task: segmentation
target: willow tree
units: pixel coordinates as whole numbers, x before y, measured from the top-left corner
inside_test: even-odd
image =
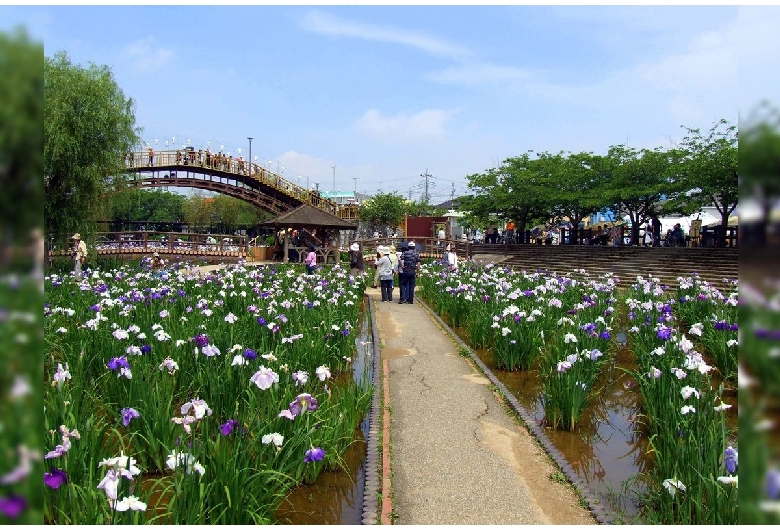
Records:
[[[44,59],[44,123],[43,169],[45,194],[44,209],[44,221],[47,232],[57,233],[61,237],[74,231],[87,232],[91,229],[94,214],[100,210],[102,197],[113,177],[121,173],[125,154],[138,144],[140,131],[135,125],[134,102],[125,96],[108,67],[90,63],[88,68],[73,64],[65,52],[60,52]]]
[[[40,215],[43,198],[43,189],[41,177],[43,162],[42,153],[43,137],[41,123],[43,116],[43,71],[41,67],[43,56],[43,44],[32,42],[21,28],[9,34],[0,33],[0,134],[0,180],[2,187],[0,198],[0,224],[2,228],[0,243],[4,248],[0,255],[0,259],[4,260],[12,254],[6,250],[12,245],[26,243],[29,231],[34,227],[40,227],[41,221]]]

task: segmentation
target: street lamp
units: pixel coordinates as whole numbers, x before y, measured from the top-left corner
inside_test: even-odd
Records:
[[[253,138],[252,137],[248,137],[249,145],[249,174],[250,178],[252,174],[252,150],[251,152]]]

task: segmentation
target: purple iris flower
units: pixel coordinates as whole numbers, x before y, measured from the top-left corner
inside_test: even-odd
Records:
[[[766,480],[766,491],[767,495],[770,500],[776,500],[780,498],[780,472],[776,469],[772,468],[767,471]]]
[[[604,331],[599,334],[600,339],[608,340],[611,338],[611,334],[607,331]]]
[[[68,476],[65,471],[57,468],[52,468],[50,472],[44,472],[44,484],[52,489],[57,489],[64,484],[67,484],[68,480]]]
[[[672,329],[667,327],[662,327],[664,328],[659,329],[657,333],[658,338],[660,338],[663,340],[669,340],[671,337]]]
[[[198,347],[203,347],[209,344],[209,337],[205,334],[200,334],[196,336],[193,339]]]
[[[143,345],[142,345],[140,349],[142,353],[150,353],[152,349],[150,345],[145,344]]]
[[[714,323],[714,329],[719,331],[728,330],[729,326],[727,322],[725,321],[719,321]]]
[[[665,304],[661,307],[660,311],[663,313],[671,313],[672,311],[672,309],[670,305],[669,304]]]
[[[304,461],[304,463],[308,463],[316,461],[321,461],[324,457],[327,452],[323,449],[318,447],[306,451]]]
[[[18,517],[27,507],[27,502],[25,498],[17,495],[11,495],[7,497],[0,497],[0,513],[11,519]]]
[[[738,459],[736,450],[732,446],[728,446],[724,453],[724,464],[728,473],[733,474],[735,473],[737,466]]]
[[[220,431],[223,436],[227,436],[231,434],[235,430],[237,431],[240,426],[240,424],[237,420],[233,419],[229,419],[225,424],[220,425]]]
[[[112,371],[114,371],[122,367],[125,368],[129,368],[129,364],[125,356],[120,357],[114,357],[107,363],[107,367]]]
[[[122,418],[122,422],[125,427],[129,426],[132,419],[136,418],[140,418],[140,415],[135,409],[127,407],[122,409],[121,412]]]
[[[243,357],[249,361],[253,361],[257,359],[257,355],[255,351],[251,349],[246,349],[243,353]]]
[[[341,334],[344,336],[348,336],[350,333],[351,332],[347,329],[345,329],[341,331]]]
[[[729,328],[730,331],[738,331],[738,323],[736,322],[732,324],[731,325]]]
[[[92,311],[99,312],[101,311],[101,307],[99,304],[95,304],[91,306],[88,308]]]
[[[266,325],[267,323],[267,321],[262,317],[258,317],[257,320],[258,324],[261,325]]]
[[[490,302],[491,298],[489,295],[484,295],[483,298],[483,302],[488,303],[486,302]]]

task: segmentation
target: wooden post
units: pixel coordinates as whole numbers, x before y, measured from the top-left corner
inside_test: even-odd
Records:
[[[289,263],[289,236],[290,230],[288,227],[285,231],[284,252],[283,263]]]

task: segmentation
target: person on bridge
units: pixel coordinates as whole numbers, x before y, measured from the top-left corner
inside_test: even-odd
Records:
[[[154,151],[152,147],[151,146],[148,148],[149,154],[149,159],[148,164],[149,166],[153,166],[154,160]]]

